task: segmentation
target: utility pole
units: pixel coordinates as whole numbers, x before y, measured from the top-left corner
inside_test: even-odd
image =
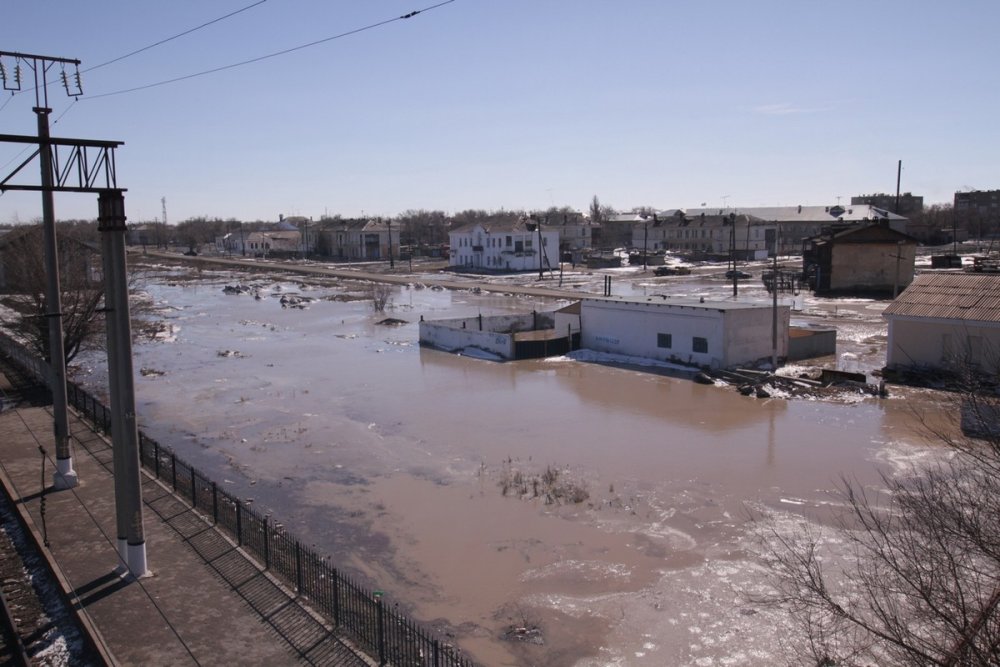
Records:
[[[50,143],[48,93],[47,77],[50,69],[57,64],[62,68],[62,81],[68,95],[76,97],[81,94],[79,68],[79,60],[0,51],[0,58],[14,58],[13,85],[8,82],[5,69],[0,68],[4,89],[14,92],[20,90],[22,81],[21,63],[32,70],[34,79],[35,105],[33,109],[37,117],[37,140],[40,171],[44,237],[44,258],[47,277],[46,292],[46,319],[48,327],[50,367],[50,388],[52,392],[56,457],[53,485],[55,489],[72,488],[78,484],[78,477],[73,467],[68,418],[66,372],[58,245],[55,223],[53,194],[54,190],[52,150]],[[75,67],[72,85],[65,71],[66,64]]]
[[[904,241],[897,241],[897,250],[896,254],[892,256],[896,259],[895,276],[893,290],[893,299],[896,299],[898,295],[898,291],[900,280],[900,263],[902,258],[902,252],[904,245]]]
[[[108,364],[112,419],[112,448],[114,460],[115,496],[119,556],[133,577],[147,575],[142,512],[140,461],[136,421],[125,247],[125,223],[123,191],[117,187],[114,151],[122,142],[49,137],[46,80],[47,70],[54,64],[79,66],[79,61],[0,51],[0,65],[5,57],[14,59],[17,74],[23,62],[35,72],[36,112],[39,117],[38,137],[0,134],[0,143],[36,144],[37,151],[5,177],[0,174],[0,191],[33,191],[42,193],[46,227],[52,230],[46,254],[50,258],[49,279],[55,296],[48,307],[53,366],[52,379],[57,451],[57,471],[54,486],[67,486],[68,473],[72,473],[72,462],[68,454],[68,433],[60,433],[60,410],[66,411],[65,371],[58,301],[59,292],[52,195],[55,191],[99,194],[99,229],[102,239],[106,311],[108,315]],[[16,183],[16,179],[36,155],[42,171],[40,185]],[[63,72],[62,81],[69,95],[82,95],[77,69],[74,88],[70,90],[69,77]],[[20,90],[20,74],[16,75],[13,88],[0,68],[5,90]],[[51,333],[60,330],[58,338]]]
[[[778,273],[777,234],[775,237],[775,250],[773,258],[773,272],[772,299],[772,372],[776,373],[777,369],[778,329],[778,313],[777,309],[778,303],[778,283],[777,279]]]
[[[646,271],[647,269],[648,238],[648,220],[644,224],[644,235],[643,258],[643,270]]]
[[[900,196],[901,174],[901,166],[902,162],[901,159],[898,161],[897,176],[897,183],[895,205],[895,212],[898,216],[900,209]]]
[[[144,535],[138,434],[136,414],[125,244],[126,222],[122,190],[105,190],[99,194],[98,230],[101,234],[105,273],[105,301],[107,313],[109,381],[114,419],[113,428],[113,462],[119,554],[131,575],[138,577],[148,575]]]
[[[387,219],[388,233],[388,249],[390,265],[390,269],[395,269],[394,260],[392,246],[392,218]]]
[[[542,243],[542,232],[541,219],[536,222],[537,227],[538,241],[539,265],[539,280],[543,279],[543,255],[544,249]]]
[[[731,213],[729,217],[730,225],[730,258],[732,266],[733,295],[734,299],[738,296],[738,279],[736,258],[735,249],[735,215]]]
[[[165,195],[164,197],[161,197],[162,213],[162,222],[160,238],[164,238],[165,236],[166,228],[168,223],[166,201]],[[164,240],[164,249],[166,249],[166,243]]]

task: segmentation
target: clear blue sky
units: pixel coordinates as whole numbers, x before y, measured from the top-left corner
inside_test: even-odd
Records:
[[[84,95],[77,103],[53,86],[53,136],[125,141],[118,151],[118,177],[132,222],[160,217],[160,198],[166,196],[171,223],[195,216],[269,220],[284,215],[392,215],[409,208],[543,208],[553,204],[585,209],[593,194],[616,208],[825,204],[860,193],[895,192],[897,160],[903,159],[902,189],[923,195],[926,203],[950,202],[955,189],[1000,189],[1000,41],[998,0],[774,0],[458,0],[418,16],[252,65],[123,95],[102,95],[241,61],[352,30],[434,4],[435,0],[268,0],[252,9],[154,49],[84,74]],[[165,2],[49,0],[5,3],[0,20],[0,50],[77,58],[84,70],[246,6],[255,0],[173,0]],[[0,98],[0,133],[35,134],[32,93]],[[0,222],[29,221],[41,216],[40,195],[9,193],[0,197]],[[56,217],[96,218],[96,196],[57,195]],[[2,144],[0,166],[15,157],[21,148]]]

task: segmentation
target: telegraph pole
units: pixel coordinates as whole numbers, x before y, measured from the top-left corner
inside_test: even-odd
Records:
[[[895,213],[899,215],[900,203],[900,193],[901,177],[902,159],[898,160],[897,173],[897,183],[895,203]]]
[[[392,241],[392,219],[388,217],[387,221],[388,233],[388,250],[390,266],[390,269],[394,269],[395,267],[393,252]]]
[[[46,317],[49,339],[50,375],[50,388],[52,393],[56,458],[56,468],[53,474],[53,488],[60,489],[76,487],[79,481],[73,466],[69,429],[63,321],[59,272],[59,256],[54,214],[52,149],[50,143],[48,93],[47,76],[50,69],[57,64],[63,68],[68,64],[76,68],[72,88],[67,74],[62,69],[62,81],[68,95],[76,96],[81,95],[78,60],[0,51],[0,59],[6,57],[14,59],[13,85],[8,81],[5,68],[0,67],[4,90],[20,91],[22,82],[21,63],[32,71],[34,80],[35,104],[33,110],[37,117],[38,153],[40,170],[44,237],[44,259],[47,277],[46,292]]]
[[[167,215],[166,198],[161,196],[162,214],[162,221],[160,225],[157,225],[158,231],[158,240],[163,240],[163,249],[167,249],[165,235],[168,222]],[[159,248],[159,242],[157,247]]]
[[[112,432],[114,442],[113,463],[116,486],[116,501],[119,555],[123,557],[129,573],[138,577],[148,575],[144,535],[138,432],[137,428],[125,246],[126,220],[122,190],[108,189],[98,195],[98,229],[101,234],[105,271],[105,302],[108,315],[108,359],[112,406],[118,432]],[[113,404],[116,396],[119,404]]]
[[[57,452],[57,471],[53,486],[64,488],[76,479],[68,449],[68,429],[59,423],[67,421],[65,369],[59,300],[58,268],[52,195],[56,192],[99,194],[99,230],[102,235],[106,311],[108,315],[108,360],[111,401],[116,513],[118,533],[118,552],[130,575],[137,577],[147,575],[142,510],[140,464],[136,418],[124,237],[126,232],[123,191],[117,187],[114,151],[122,142],[50,137],[48,129],[46,74],[54,64],[78,66],[80,61],[0,51],[0,66],[5,58],[15,61],[14,82],[11,86],[4,69],[0,67],[4,90],[19,91],[21,83],[20,70],[22,63],[34,70],[38,137],[0,134],[0,143],[18,143],[38,146],[36,152],[5,176],[0,173],[0,191],[32,191],[42,193],[44,218],[47,235],[46,261],[49,281],[48,314],[52,363],[52,384]],[[40,184],[15,182],[37,155],[41,172]],[[82,94],[77,68],[73,89],[64,69],[62,79],[68,94],[75,96]]]

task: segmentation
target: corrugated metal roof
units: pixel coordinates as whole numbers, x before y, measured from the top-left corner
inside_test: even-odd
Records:
[[[709,208],[696,208],[686,209],[687,217],[692,218],[703,213],[707,216],[712,215],[727,215],[731,212],[747,215],[769,221],[788,222],[823,222],[832,223],[837,221],[850,222],[885,219],[892,221],[901,221],[907,218],[870,205],[813,206],[738,207],[731,209]]]
[[[1000,322],[1000,275],[955,274],[923,274],[918,276],[882,314],[886,317],[896,316],[949,319],[986,322]]]

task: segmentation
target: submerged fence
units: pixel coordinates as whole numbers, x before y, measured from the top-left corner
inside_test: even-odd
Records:
[[[141,464],[159,479],[171,485],[176,494],[187,499],[193,507],[211,518],[216,527],[228,533],[240,547],[257,558],[269,571],[282,579],[368,653],[378,659],[380,665],[397,665],[401,667],[474,667],[476,663],[462,655],[454,645],[437,639],[410,619],[384,604],[381,593],[366,589],[328,563],[327,559],[271,521],[270,517],[253,509],[245,502],[224,490],[170,450],[140,432],[139,440]],[[76,384],[67,382],[67,400],[104,432],[110,434],[111,411],[94,396]],[[0,333],[0,348],[26,372],[49,386],[48,366],[6,335]]]

